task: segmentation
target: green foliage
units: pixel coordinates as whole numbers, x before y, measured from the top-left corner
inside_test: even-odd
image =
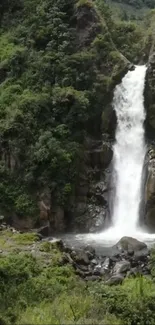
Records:
[[[117,2],[130,5],[136,8],[141,8],[145,6],[149,7],[150,8],[154,8],[155,6],[155,1],[153,0],[117,0]]]
[[[41,244],[40,247],[40,251],[46,252],[50,252],[52,249],[52,243],[48,242],[45,242]]]
[[[130,60],[134,60],[139,56],[141,55],[141,51],[143,42],[143,30],[134,23],[126,22],[116,22],[115,27],[112,32],[112,36],[116,41],[116,45],[123,55],[127,57]]]
[[[39,321],[44,323],[47,319],[50,321],[58,317],[64,317],[63,320],[68,321],[68,320],[73,321],[75,316],[73,310],[75,310],[76,316],[76,320],[83,316],[93,303],[92,299],[84,294],[83,298],[82,300],[81,290],[84,290],[84,284],[80,281],[76,282],[76,278],[71,267],[67,266],[61,267],[49,265],[49,266],[45,268],[40,264],[30,255],[20,254],[22,255],[14,255],[0,258],[0,281],[1,285],[0,294],[0,305],[1,313],[13,323],[25,322],[25,319],[33,321]],[[39,307],[41,308],[39,314],[35,312]],[[57,316],[54,312],[56,305],[57,307]],[[68,296],[66,301],[66,292]],[[63,315],[65,309],[66,311],[65,315]]]
[[[112,287],[109,288],[101,285],[100,287],[96,284],[95,288],[91,287],[91,293],[95,295],[95,297],[99,295],[101,296],[106,305],[106,309],[109,313],[114,314],[122,321],[122,324],[131,325],[141,324],[142,325],[154,325],[155,315],[154,304],[153,302],[155,298],[155,288],[154,284],[151,279],[146,278],[141,276],[134,279],[126,279],[122,286]]]
[[[37,203],[39,194],[44,188],[48,188],[51,194],[52,204],[64,206],[68,206],[70,197],[74,190],[79,169],[79,160],[86,134],[95,135],[99,133],[101,123],[100,119],[104,105],[108,100],[108,94],[114,86],[113,80],[107,76],[107,70],[113,75],[119,72],[118,61],[123,68],[124,64],[119,53],[109,63],[109,52],[117,52],[104,20],[99,15],[91,1],[62,0],[28,1],[12,1],[8,0],[1,3],[0,57],[0,186],[0,201],[2,213],[9,215],[16,214],[21,217],[31,216],[36,218],[38,214],[38,208]],[[96,32],[90,35],[90,41],[86,40],[87,46],[81,44],[81,39],[77,40],[77,19],[78,11],[86,4],[87,10],[92,12],[96,20]]]
[[[64,204],[71,191],[75,173],[75,167],[74,162],[77,158],[77,151],[79,147],[78,133],[87,118],[88,100],[86,95],[77,91],[73,88],[63,88],[61,82],[63,75],[67,78],[67,67],[65,62],[67,55],[72,53],[72,43],[67,43],[73,30],[69,25],[70,15],[73,10],[74,2],[70,2],[67,13],[66,5],[62,0],[55,5],[55,1],[37,2],[33,1],[33,5],[27,0],[20,9],[23,17],[22,25],[12,10],[8,11],[9,5],[4,7],[7,14],[12,16],[12,22],[17,19],[17,27],[13,29],[12,34],[6,30],[9,25],[6,15],[2,21],[2,35],[0,39],[1,48],[0,52],[1,64],[4,73],[4,81],[0,87],[0,112],[1,120],[0,124],[1,138],[1,153],[0,199],[5,210],[13,210],[19,215],[35,215],[37,211],[36,199],[33,193],[38,189],[48,185],[54,194],[54,199]],[[33,24],[31,29],[31,20]]]
[[[0,57],[1,65],[4,60],[8,60],[12,58],[18,51],[20,51],[24,50],[24,46],[23,48],[18,45],[14,44],[14,43],[11,38],[11,34],[8,32],[9,33],[5,33],[0,36]]]
[[[117,63],[118,51],[114,51],[116,50],[116,48],[128,59],[131,61],[138,61],[141,56],[141,51],[144,46],[144,36],[145,32],[143,27],[139,23],[138,25],[136,20],[132,21],[132,19],[125,19],[122,12],[119,13],[117,19],[113,19],[113,12],[114,10],[116,14],[116,10],[114,6],[114,9],[112,5],[110,2],[109,7],[104,1],[100,0],[96,0],[96,4],[98,8],[105,20],[111,35],[111,37],[116,47],[115,50],[113,48],[110,55],[110,53],[108,54],[110,58],[114,59],[116,58],[117,59],[115,63]],[[113,54],[115,52],[115,55],[111,55]]]
[[[155,278],[155,249],[154,246],[151,250],[151,254],[150,265],[151,275],[152,273],[153,278]]]
[[[13,236],[13,240],[18,244],[22,245],[26,245],[31,244],[37,241],[38,241],[38,235],[35,233],[27,233],[23,234],[16,234]]]
[[[42,253],[44,257],[36,259],[29,254],[19,253],[21,254],[10,254],[0,258],[0,311],[4,324],[23,324],[27,323],[34,324],[58,324],[62,323],[67,324],[93,324],[138,325],[136,324],[147,325],[153,325],[155,318],[154,304],[155,294],[155,287],[154,283],[151,279],[143,277],[132,278],[126,279],[122,285],[111,287],[107,286],[102,282],[90,282],[86,283],[75,275],[72,267],[68,265],[60,266],[59,261],[63,254],[57,249],[44,243],[44,248],[49,248]],[[59,255],[59,259],[55,258]]]
[[[93,5],[92,0],[79,0],[76,5],[78,9],[80,6],[85,6],[85,5],[89,7],[90,9]]]

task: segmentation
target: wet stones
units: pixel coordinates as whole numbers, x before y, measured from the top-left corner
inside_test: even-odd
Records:
[[[80,250],[76,251],[72,251],[71,254],[72,259],[78,264],[81,265],[89,265],[90,262],[88,254],[83,250]]]
[[[113,272],[116,274],[125,273],[130,270],[131,266],[130,262],[125,260],[123,260],[121,261],[116,263],[114,267]]]
[[[105,271],[109,270],[109,269],[111,265],[111,259],[110,258],[106,258],[102,266],[102,272]]]
[[[149,257],[149,251],[146,247],[146,249],[144,249],[140,251],[135,252],[134,257],[135,260],[143,262],[147,261],[147,260]]]
[[[76,273],[77,274],[86,281],[104,281],[108,285],[114,285],[121,284],[123,280],[127,277],[134,277],[138,274],[145,275],[149,275],[150,273],[149,265],[150,257],[150,252],[146,244],[139,241],[133,238],[127,237],[123,237],[116,246],[111,248],[104,256],[100,253],[95,252],[94,248],[90,246],[76,250],[71,250],[68,254],[67,252],[68,257],[66,259],[67,262],[73,265]]]
[[[84,250],[89,257],[91,259],[95,257],[95,249],[89,245],[85,247]]]

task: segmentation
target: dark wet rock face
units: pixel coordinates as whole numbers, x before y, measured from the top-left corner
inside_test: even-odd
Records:
[[[82,48],[90,45],[92,41],[99,32],[101,32],[101,26],[99,23],[99,17],[93,7],[84,6],[80,6],[77,11],[77,31],[76,29],[77,35],[77,43],[79,46],[79,48]]]
[[[87,138],[85,142],[85,159],[82,166],[81,163],[81,171],[79,177],[78,184],[76,188],[76,201],[73,205],[71,225],[71,230],[77,231],[81,233],[86,232],[94,232],[105,228],[106,223],[109,221],[109,200],[111,188],[110,185],[111,172],[110,165],[113,157],[112,144],[109,139],[104,135],[102,140],[95,140],[91,138]]]
[[[94,108],[93,118],[89,119],[85,128],[85,135],[83,143],[83,151],[79,161],[79,165],[78,176],[76,181],[74,194],[70,199],[67,209],[67,220],[68,224],[66,228],[74,232],[83,233],[94,232],[105,228],[110,222],[109,202],[110,192],[110,185],[111,169],[110,167],[113,156],[112,143],[114,141],[116,125],[117,125],[116,115],[112,105],[113,91],[116,85],[120,83],[127,71],[134,68],[132,64],[118,51],[117,51],[110,34],[107,30],[107,25],[101,18],[93,3],[85,2],[78,5],[75,11],[76,35],[76,39],[75,44],[79,52],[82,50],[84,54],[86,50],[92,54],[92,67],[95,74],[100,75],[101,84],[97,76],[97,92]],[[110,62],[105,59],[103,61],[102,46],[105,48],[105,42],[104,37],[106,40],[106,45],[107,51],[116,51],[117,53],[117,59]],[[107,78],[110,74],[111,78],[110,84]],[[103,86],[102,80],[105,80],[105,86]],[[97,186],[100,181],[101,186]],[[97,44],[101,44],[99,47]]]
[[[151,139],[152,140],[154,138],[155,134],[155,52],[149,57],[148,68],[146,74],[146,83],[144,95],[145,99],[145,105],[147,114],[146,119],[145,125],[146,127],[146,132],[147,138]]]
[[[49,236],[51,232],[50,227],[49,225],[45,225],[47,226],[40,227],[37,231],[37,233],[44,237],[48,237]]]
[[[144,169],[145,167],[145,172],[143,200],[144,204],[143,205],[143,212],[144,218],[143,222],[147,231],[154,233],[155,229],[155,141],[154,143],[155,135],[155,52],[151,51],[151,54],[149,58],[148,64],[148,68],[146,74],[146,81],[144,94],[146,114],[145,128],[146,132],[146,136],[148,147],[148,152],[146,156]]]
[[[145,181],[144,200],[144,207],[145,211],[144,216],[144,222],[145,226],[149,232],[154,232],[155,230],[155,145],[150,145],[149,148],[145,161],[146,177]]]

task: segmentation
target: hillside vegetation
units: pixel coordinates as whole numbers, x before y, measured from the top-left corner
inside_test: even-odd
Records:
[[[155,6],[155,1],[153,0],[116,0],[114,1],[122,4],[127,4],[136,8],[140,8],[138,9],[145,7],[147,7],[153,9]]]
[[[0,165],[0,205],[1,213],[10,216],[16,213],[19,217],[32,216],[37,217],[38,213],[37,203],[41,192],[48,188],[54,205],[68,206],[68,199],[74,192],[80,157],[80,152],[83,152],[83,143],[87,134],[98,136],[100,132],[101,114],[107,102],[111,100],[111,92],[126,64],[127,60],[121,56],[119,49],[125,55],[129,52],[127,58],[132,58],[140,48],[137,44],[137,32],[134,26],[126,27],[127,34],[126,45],[121,46],[125,39],[119,40],[121,36],[121,28],[110,30],[109,26],[111,22],[108,18],[108,8],[102,3],[103,16],[98,13],[91,1],[59,0],[31,1],[27,0],[13,1],[8,1],[1,2],[0,33]]]
[[[115,20],[122,19],[120,20],[135,21],[139,23],[142,23],[143,20],[148,13],[149,13],[150,9],[154,9],[155,7],[155,2],[154,0],[146,1],[141,0],[137,1],[133,0],[106,0],[106,2],[111,8],[113,17]]]

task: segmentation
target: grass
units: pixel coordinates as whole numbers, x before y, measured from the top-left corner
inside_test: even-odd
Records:
[[[11,241],[11,237],[12,239],[13,234],[12,232],[8,230],[3,230],[5,231],[1,231],[0,234],[0,248],[2,251],[6,249],[10,249],[12,246]]]
[[[35,233],[27,233],[23,234],[16,234],[13,236],[13,240],[16,244],[23,245],[29,245],[34,243],[38,241],[39,239],[37,234]]]
[[[37,242],[38,241],[38,237],[37,234],[33,233],[24,233],[26,234],[13,233],[13,232],[9,230],[5,230],[0,232],[0,250],[5,251],[9,250],[9,252],[12,251],[18,251],[22,250],[22,246],[26,246],[31,245]]]
[[[44,242],[40,244],[40,251],[45,252],[51,252],[53,248],[56,248],[56,245],[54,243],[48,242]]]
[[[122,325],[121,321],[117,319],[114,315],[105,314],[101,320],[93,318],[86,318],[89,312],[93,307],[94,301],[93,303],[92,297],[85,297],[78,295],[72,296],[68,300],[64,295],[59,299],[56,298],[53,303],[42,303],[35,307],[30,307],[26,309],[22,316],[18,319],[17,324],[30,324],[34,325],[36,324],[40,325],[45,324],[49,325],[54,324],[84,324],[93,325],[97,324],[106,325]]]

